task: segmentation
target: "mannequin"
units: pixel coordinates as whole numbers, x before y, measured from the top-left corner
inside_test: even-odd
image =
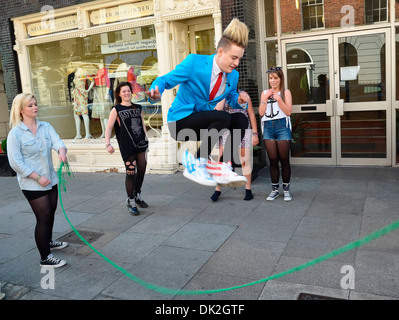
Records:
[[[94,94],[93,109],[92,118],[99,118],[101,123],[102,133],[99,139],[104,138],[105,134],[105,130],[107,125],[111,107],[112,103],[110,96],[110,89],[111,83],[108,74],[107,70],[101,62],[99,68],[96,75],[94,79],[95,81]]]
[[[121,63],[115,72],[115,74],[114,91],[120,82],[129,82],[132,86],[132,102],[137,102],[144,99],[145,97],[145,91],[144,87],[137,83],[136,75],[135,73],[135,69],[131,66],[129,66],[125,63]]]
[[[88,114],[88,93],[93,87],[95,83],[94,80],[92,80],[88,89],[86,91],[86,82],[89,78],[88,72],[80,67],[78,67],[75,73],[74,81],[74,88],[72,92],[74,100],[74,114],[76,129],[76,136],[74,140],[78,139],[82,139],[82,134],[81,136],[80,129],[81,121],[79,116],[81,115],[83,118],[85,129],[86,134],[85,139],[93,138],[90,133],[90,120]]]

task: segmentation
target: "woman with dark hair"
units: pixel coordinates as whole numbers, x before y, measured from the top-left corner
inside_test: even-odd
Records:
[[[125,186],[127,194],[126,204],[131,215],[140,215],[136,204],[143,208],[148,207],[147,203],[141,198],[141,189],[144,179],[147,163],[146,156],[146,152],[148,148],[148,144],[147,133],[142,113],[142,106],[131,102],[132,98],[132,88],[130,82],[121,82],[115,90],[115,99],[116,105],[112,108],[105,133],[106,149],[111,155],[115,151],[113,147],[110,143],[110,139],[113,127],[114,128],[120,150],[126,169]]]
[[[284,88],[284,75],[281,67],[272,68],[267,71],[270,87],[270,89],[262,91],[261,102],[259,108],[259,114],[262,118],[263,136],[270,164],[270,171],[272,190],[267,199],[269,201],[276,199],[279,195],[279,179],[280,174],[279,167],[279,161],[281,164],[281,168],[284,196],[284,201],[291,201],[292,197],[290,193],[290,186],[291,168],[289,158],[292,137],[291,132],[291,125],[290,116],[292,112],[292,96],[290,90]]]

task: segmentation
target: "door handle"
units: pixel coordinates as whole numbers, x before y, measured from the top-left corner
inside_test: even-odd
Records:
[[[336,101],[336,112],[337,116],[343,116],[344,114],[344,100],[342,99],[338,99],[334,100]]]
[[[326,115],[329,116],[333,116],[334,114],[333,101],[331,100],[326,100]]]

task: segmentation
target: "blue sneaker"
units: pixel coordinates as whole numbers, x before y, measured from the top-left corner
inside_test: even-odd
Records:
[[[186,150],[183,155],[182,159],[182,163],[185,168],[183,175],[184,177],[202,185],[215,187],[217,184],[216,182],[208,172],[206,168],[206,159],[201,159],[203,158],[196,159]]]

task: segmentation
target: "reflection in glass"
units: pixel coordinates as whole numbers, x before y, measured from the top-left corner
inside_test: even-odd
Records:
[[[291,157],[329,158],[332,156],[331,151],[331,132],[330,117],[327,117],[325,113],[303,113],[299,114],[291,114],[292,130]]]
[[[318,41],[291,43],[287,44],[287,79],[288,85],[293,97],[293,104],[324,104],[329,98],[329,72],[328,49],[328,40],[319,40]]]
[[[201,54],[210,55],[215,53],[214,38],[215,34],[214,29],[210,29],[208,30],[196,31],[195,34],[196,52],[197,54]]]
[[[266,44],[267,64],[267,69],[271,68],[272,67],[280,66],[278,58],[278,50],[277,41],[267,41]]]
[[[386,101],[386,83],[385,38],[385,34],[371,34],[362,36],[344,37],[339,39],[339,59],[340,81],[340,97],[346,102],[379,101]]]
[[[341,148],[342,158],[386,158],[386,111],[379,111],[346,112],[341,118]]]

